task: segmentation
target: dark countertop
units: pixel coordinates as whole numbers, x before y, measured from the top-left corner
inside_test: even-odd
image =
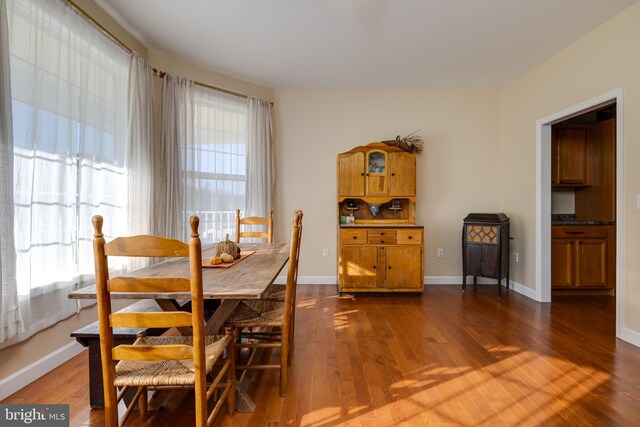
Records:
[[[617,223],[614,221],[600,220],[577,220],[575,215],[569,214],[552,214],[552,225],[614,225]]]
[[[393,224],[368,223],[361,223],[359,224],[349,225],[343,224],[339,224],[339,228],[422,228],[424,227],[419,225],[413,224],[407,224],[403,223]]]

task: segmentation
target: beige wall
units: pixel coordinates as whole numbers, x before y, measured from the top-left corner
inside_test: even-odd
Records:
[[[276,240],[287,240],[293,209],[304,209],[304,229],[301,253],[300,276],[336,276],[336,154],[371,142],[395,138],[396,134],[406,135],[416,130],[425,138],[425,150],[417,155],[417,190],[416,221],[425,227],[425,273],[428,277],[461,275],[461,247],[460,236],[463,218],[470,212],[495,211],[499,208],[499,190],[498,96],[496,92],[432,91],[421,90],[375,91],[354,91],[276,90],[275,124],[278,134],[276,141]],[[444,258],[436,258],[436,248],[444,248]],[[322,258],[322,248],[330,249],[330,258]]]
[[[190,78],[197,81],[268,100],[273,100],[273,90],[195,66],[186,63],[156,52],[151,52],[108,15],[92,0],[75,0],[75,3],[130,48],[138,52],[150,62],[153,66],[165,71]],[[98,319],[96,307],[92,307],[43,331],[24,341],[0,350],[0,380],[56,350],[75,340],[68,336],[73,331]],[[157,78],[156,91],[156,140],[159,140],[161,95],[161,82]]]
[[[635,197],[640,191],[640,170],[634,163],[640,156],[640,88],[640,56],[637,51],[640,38],[640,4],[636,4],[566,49],[500,91],[501,186],[502,206],[513,217],[513,229],[521,247],[521,262],[513,265],[513,276],[516,281],[533,288],[535,277],[535,146],[535,122],[540,119],[618,88],[623,88],[624,150],[624,175],[624,226],[623,281],[625,301],[623,305],[623,326],[640,332],[640,265],[636,260],[640,258],[640,241],[636,238],[640,233],[640,213],[635,206]]]

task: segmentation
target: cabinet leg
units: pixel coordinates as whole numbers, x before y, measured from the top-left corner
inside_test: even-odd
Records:
[[[499,278],[497,279],[498,291],[498,297],[501,298],[501,279]]]

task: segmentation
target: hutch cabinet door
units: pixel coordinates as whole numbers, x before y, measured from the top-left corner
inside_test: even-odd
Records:
[[[364,153],[359,152],[348,155],[340,156],[338,164],[338,190],[339,196],[357,197],[365,195],[365,164]]]
[[[551,248],[551,284],[552,288],[561,288],[572,287],[573,283],[573,241],[569,239],[552,239]]]
[[[422,267],[422,259],[423,261],[422,247],[418,245],[406,246],[397,245],[399,246],[386,246],[387,254],[387,288],[391,289],[400,288],[414,288],[419,292],[423,286]]]
[[[366,178],[366,196],[386,196],[388,193],[388,182],[387,178],[388,170],[387,153],[382,151],[373,150],[368,152],[367,153],[367,159],[366,163],[367,167]]]
[[[389,191],[389,196],[396,197],[413,197],[416,193],[415,182],[416,184],[416,165],[415,156],[413,156],[408,153],[389,153],[389,178],[390,182]]]
[[[343,245],[341,250],[340,271],[340,275],[342,288],[376,288],[378,279],[377,266],[377,248],[374,246],[358,245]]]
[[[585,239],[575,241],[576,272],[575,283],[575,287],[607,287],[607,239]]]

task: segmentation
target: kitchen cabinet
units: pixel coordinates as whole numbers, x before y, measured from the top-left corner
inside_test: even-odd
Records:
[[[554,127],[552,131],[552,185],[563,186],[584,186],[589,184],[588,175],[588,127],[584,126],[568,126],[564,127]]]
[[[423,228],[418,226],[411,227],[385,227],[359,228],[342,227],[339,232],[339,292],[346,292],[364,291],[369,292],[398,292],[402,291],[421,292],[423,288]]]
[[[552,243],[551,252],[552,262],[551,275],[552,289],[579,289],[612,288],[615,280],[610,249],[608,227],[595,225],[565,225],[552,227]]]

